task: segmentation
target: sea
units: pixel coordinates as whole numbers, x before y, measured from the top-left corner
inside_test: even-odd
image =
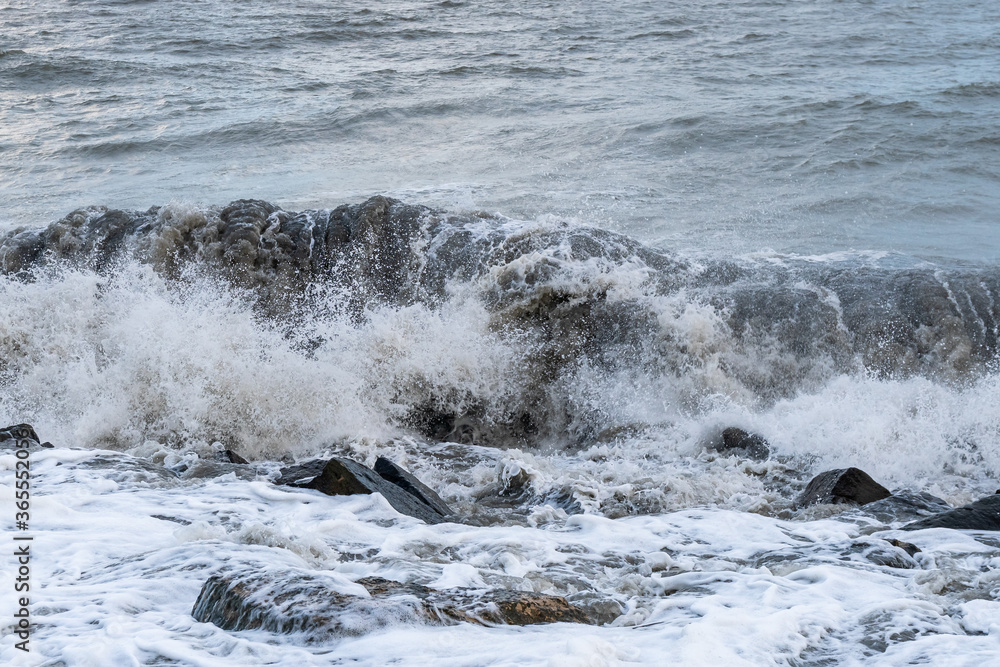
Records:
[[[617,665],[1000,665],[1000,533],[945,529],[901,530],[920,510],[797,502],[809,479],[823,471],[857,466],[898,496],[957,507],[1000,490],[1000,4],[983,0],[394,1],[294,0],[0,0],[0,427],[27,422],[54,447],[31,451],[29,523],[15,522],[18,457],[0,448],[3,553],[31,537],[30,644],[19,648],[15,557],[0,557],[0,663],[20,665],[381,665],[598,667]],[[336,591],[370,575],[442,590],[515,590],[564,596],[594,622],[517,626],[380,622],[341,636],[225,630],[191,616],[200,588],[212,574],[306,571],[328,578]],[[333,496],[274,484],[284,465],[335,455],[369,464],[386,455],[430,486],[455,510],[455,520],[432,526],[399,513],[380,495]],[[766,456],[722,448],[726,428],[740,428],[767,441]],[[221,459],[227,449],[250,463]]]

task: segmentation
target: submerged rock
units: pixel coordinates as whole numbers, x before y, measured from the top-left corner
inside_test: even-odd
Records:
[[[981,499],[961,507],[949,510],[911,523],[903,526],[902,530],[917,530],[936,527],[958,529],[994,531],[1000,531],[1000,493]]]
[[[951,506],[944,500],[925,492],[918,492],[903,490],[894,493],[888,497],[865,505],[862,512],[886,523],[897,521],[910,521],[945,511],[950,510]]]
[[[766,460],[770,455],[769,443],[760,435],[751,433],[735,427],[728,427],[722,433],[722,443],[716,449],[721,452],[742,455],[755,460]]]
[[[224,458],[220,460],[195,460],[182,469],[175,470],[179,477],[186,479],[207,479],[232,474],[242,480],[252,480],[256,478],[257,474],[253,467],[229,462]]]
[[[922,551],[916,545],[893,538],[887,540],[891,545],[901,549],[906,552],[910,557]]]
[[[867,560],[878,565],[900,569],[912,569],[918,566],[912,556],[921,550],[914,545],[896,540],[886,540],[889,548],[879,545],[873,545],[863,550],[863,555]]]
[[[422,520],[432,524],[441,523],[451,516],[451,512],[443,513],[419,496],[410,492],[403,487],[384,478],[369,468],[355,461],[335,457],[327,461],[313,461],[287,469],[278,480],[278,484],[318,490],[328,495],[349,495],[379,493],[399,512]],[[436,497],[426,486],[416,481]],[[447,509],[446,505],[438,498],[442,506]]]
[[[807,506],[817,504],[831,504],[852,503],[863,505],[891,496],[891,492],[873,479],[865,472],[857,468],[852,467],[845,469],[836,469],[823,472],[812,479],[797,500],[798,506]]]
[[[425,624],[448,625],[465,622],[481,625],[523,625],[560,622],[588,623],[588,617],[562,597],[508,590],[479,591],[461,588],[439,591],[415,584],[406,584],[376,577],[368,577],[357,581],[369,595],[347,593],[330,578],[303,569],[268,573],[250,572],[215,575],[209,578],[203,586],[192,611],[193,618],[232,631],[260,629],[278,633],[304,633],[313,641],[338,636],[365,634],[386,626],[401,624]]]

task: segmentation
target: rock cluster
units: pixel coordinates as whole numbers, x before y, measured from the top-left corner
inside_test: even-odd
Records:
[[[394,624],[437,624],[524,625],[555,622],[596,623],[608,620],[559,596],[504,589],[483,590],[464,588],[437,590],[418,584],[367,576],[354,583],[310,570],[253,571],[224,569],[205,581],[191,614],[197,619],[231,631],[259,629],[279,633],[302,633],[307,641],[367,633]],[[934,528],[1000,531],[1000,492],[959,508],[951,508],[946,502],[931,495],[904,490],[892,493],[857,467],[824,471],[814,477],[796,500],[799,508],[819,504],[849,504],[865,508],[861,511],[888,524],[911,520],[902,530]],[[276,484],[316,490],[328,495],[380,494],[398,511],[431,524],[460,520],[433,489],[391,460],[379,456],[373,469],[349,458],[316,459],[284,468]],[[864,539],[851,546],[851,552],[879,565],[897,568],[919,567],[917,545],[895,539]],[[719,451],[758,460],[770,456],[770,447],[763,437],[735,428],[723,430]],[[36,431],[26,423],[0,428],[0,448],[9,449],[27,441],[30,448],[52,447],[50,443],[40,443]],[[251,468],[246,461],[230,450],[217,452],[217,460],[200,462],[211,469]],[[514,496],[530,496],[530,477],[522,470],[511,476],[503,491]],[[188,477],[203,475],[187,470]]]
[[[797,500],[799,507],[822,503],[837,504],[848,503],[866,507],[867,512],[888,521],[918,516],[922,517],[903,526],[903,530],[918,530],[928,528],[942,528],[989,531],[1000,531],[1000,492],[958,508],[952,508],[943,500],[926,493],[916,493],[904,490],[893,494],[857,467],[825,471],[812,479]],[[908,543],[902,542],[897,545],[912,554],[920,550]]]

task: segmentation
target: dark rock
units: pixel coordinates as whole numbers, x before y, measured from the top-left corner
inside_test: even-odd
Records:
[[[895,492],[887,498],[872,502],[864,506],[863,513],[886,523],[898,521],[910,521],[952,509],[950,505],[942,499],[925,492],[916,492],[904,490]]]
[[[910,557],[922,551],[916,545],[893,538],[886,540],[892,545],[905,551]]]
[[[126,483],[152,486],[154,487],[171,486],[177,482],[180,476],[177,472],[159,464],[122,453],[102,452],[80,461],[76,465],[82,468],[102,471],[102,476],[120,484]]]
[[[556,489],[544,495],[539,498],[539,504],[546,505],[566,511],[567,514],[572,515],[582,514],[584,511],[583,507],[573,494],[571,489],[564,488],[560,489]]]
[[[290,570],[277,572],[244,572],[213,575],[203,586],[192,611],[194,618],[201,622],[209,622],[229,631],[260,629],[278,633],[305,633],[310,642],[336,636],[365,634],[386,626],[401,624],[425,624],[448,625],[463,622],[485,625],[521,625],[558,622],[588,623],[588,616],[561,597],[507,590],[479,591],[461,588],[439,591],[415,584],[406,584],[376,577],[368,577],[358,581],[371,595],[366,597],[338,592],[326,577],[304,570]]]
[[[736,427],[728,427],[722,433],[722,444],[716,449],[721,452],[740,454],[755,460],[766,460],[770,454],[769,444],[761,435],[749,433]]]
[[[532,498],[533,494],[530,474],[522,468],[518,468],[516,473],[510,474],[506,470],[498,476],[499,487],[498,495],[509,498],[522,499]]]
[[[379,457],[376,461],[374,471],[384,479],[398,486],[431,507],[443,516],[453,515],[452,509],[436,493],[407,471],[385,457]]]
[[[279,485],[307,488],[307,484],[321,474],[326,464],[326,460],[320,459],[314,459],[300,464],[296,464],[282,469],[280,477],[275,483]]]
[[[230,463],[243,465],[249,463],[248,461],[235,452],[227,449],[222,454]]]
[[[326,578],[303,571],[277,573],[246,573],[212,576],[204,584],[192,610],[192,615],[197,621],[212,623],[225,630],[235,631],[260,629],[276,633],[305,633],[310,640],[321,640],[333,636],[361,635],[389,625],[420,622],[425,618],[421,604],[411,600],[369,599],[337,592]]]
[[[892,540],[887,540],[891,547],[889,548],[879,545],[870,546],[863,551],[865,558],[871,562],[878,565],[900,569],[912,569],[917,566],[916,562],[912,559],[912,554],[906,549],[899,545],[905,544],[916,550],[915,553],[920,551],[914,545],[902,542],[894,545]]]
[[[475,511],[480,512],[484,510],[496,517],[507,517],[518,514],[526,515],[537,506],[544,505],[563,510],[569,515],[584,514],[584,508],[577,498],[571,485],[538,490],[534,485],[532,474],[515,464],[510,467],[503,467],[497,471],[497,482],[491,488],[485,489],[477,495]]]
[[[1000,495],[993,494],[961,507],[949,510],[911,523],[903,526],[902,530],[916,530],[939,527],[957,529],[995,531],[1000,530]]]
[[[863,505],[891,496],[889,490],[877,483],[863,470],[852,468],[831,470],[821,473],[812,479],[797,500],[798,506],[806,506],[823,503],[831,504],[852,503]]]
[[[23,423],[21,424],[12,425],[0,430],[0,441],[11,439],[27,439],[39,443],[40,441],[32,426],[28,424]]]
[[[7,449],[26,448],[30,451],[36,451],[42,447],[39,439],[32,426],[28,424],[15,424],[0,430],[0,448]]]
[[[238,479],[249,480],[254,480],[258,473],[253,467],[231,463],[225,459],[216,461],[206,460],[198,460],[191,463],[182,470],[176,471],[182,479],[205,479],[218,477],[230,474],[234,474]]]
[[[192,521],[182,518],[178,517],[174,517],[163,515],[149,515],[153,518],[161,520],[180,524],[181,525],[190,525]]]
[[[320,467],[319,462],[313,461],[285,470],[277,483],[318,490],[328,495],[349,495],[379,493],[399,512],[433,524],[444,522],[445,517],[419,497],[415,496],[393,483],[384,479],[372,470],[361,464],[348,459],[332,458]],[[310,478],[310,474],[318,468],[319,472]]]

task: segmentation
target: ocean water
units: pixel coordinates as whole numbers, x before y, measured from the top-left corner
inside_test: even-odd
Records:
[[[987,531],[900,530],[909,517],[836,505],[799,508],[794,500],[813,474],[855,465],[892,490],[931,494],[957,506],[1000,488],[1000,10],[994,3],[840,2],[322,2],[212,2],[0,2],[0,426],[27,421],[56,448],[32,453],[32,652],[14,648],[13,560],[0,560],[0,657],[23,665],[629,665],[991,664],[1000,660],[1000,537]],[[360,577],[377,576],[441,588],[505,588],[559,594],[596,614],[600,624],[509,627],[395,625],[336,639],[222,630],[190,616],[198,592],[209,575],[241,568],[314,570],[349,588]],[[335,453],[369,463],[388,455],[439,491],[465,521],[431,526],[398,514],[379,496],[334,497],[272,485],[282,464]],[[763,462],[715,451],[730,425],[763,435],[771,453]],[[5,534],[13,533],[15,455],[0,449]],[[246,468],[213,462],[223,448],[252,460]],[[911,541],[922,550],[909,556],[888,539]]]
[[[497,211],[521,219],[558,214],[676,248],[797,251],[890,250],[925,256],[994,261],[998,260],[998,12],[995,3],[861,2],[646,2],[597,3],[445,2],[285,2],[251,6],[236,2],[4,2],[0,94],[1,222],[43,224],[89,203],[141,209],[173,200],[212,205],[251,195],[292,207],[330,206],[383,192],[419,203]]]

